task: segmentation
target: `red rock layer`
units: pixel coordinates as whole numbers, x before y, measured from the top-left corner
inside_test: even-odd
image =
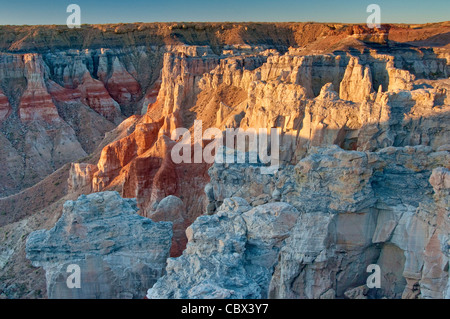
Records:
[[[51,97],[47,90],[44,80],[44,68],[41,56],[37,54],[26,54],[23,56],[25,67],[25,75],[28,81],[26,89],[21,98],[19,106],[19,116],[22,122],[27,122],[35,120],[42,120],[48,122],[59,121],[60,119],[55,105],[54,105]]]
[[[111,96],[120,104],[127,104],[136,100],[141,94],[141,88],[139,84],[125,69],[120,63],[118,59],[116,58],[113,64],[113,71],[109,79],[107,80],[106,87]]]
[[[152,108],[157,99],[161,86],[161,81],[156,81],[152,86],[147,92],[144,98],[142,113],[143,114],[147,112],[148,110]]]
[[[8,99],[0,89],[0,122],[1,122],[7,118],[11,112],[11,110],[12,110],[10,105]]]
[[[158,137],[158,132],[162,125],[162,121],[151,123],[145,123],[145,121],[136,125],[134,132],[127,136],[106,146],[102,151],[101,156],[97,165],[99,170],[94,176],[93,183],[93,191],[100,191],[111,184],[115,178],[124,173],[120,171],[127,166],[134,158],[142,154],[150,148],[156,141]]]
[[[63,102],[61,103],[80,100],[81,96],[81,92],[77,89],[68,89],[61,86],[55,82],[51,80],[47,80],[47,85],[48,91],[53,99],[57,102]]]
[[[115,101],[111,97],[101,81],[93,79],[88,71],[83,76],[81,85],[77,88],[80,90],[83,103],[89,106],[94,110],[109,120],[113,122],[121,122],[121,113],[119,104]]]
[[[169,137],[173,129],[182,126],[182,109],[194,103],[195,97],[194,89],[202,76],[217,65],[218,61],[216,56],[200,56],[193,51],[193,57],[178,53],[166,54],[163,68],[161,81],[156,83],[151,91],[146,97],[150,103],[154,102],[154,107],[150,107],[147,114],[136,120],[135,125],[131,125],[129,129],[132,133],[104,147],[97,165],[98,170],[93,174],[92,183],[92,191],[116,190],[120,192],[123,197],[136,198],[142,215],[148,216],[154,213],[157,204],[163,199],[170,195],[174,195],[180,198],[186,206],[186,213],[181,221],[176,221],[177,233],[174,237],[174,245],[171,251],[171,256],[178,256],[184,250],[186,243],[184,229],[195,220],[199,213],[203,212],[204,204],[201,196],[204,192],[204,186],[208,180],[207,171],[209,164],[174,164],[171,158],[171,149],[176,142],[172,141]],[[130,84],[122,92],[135,92],[138,88],[133,86],[133,82],[116,60],[114,64],[112,76],[106,81],[108,90],[114,92],[111,83],[117,82],[117,87],[124,87],[118,82]],[[87,87],[86,83],[91,82],[89,88],[92,89],[93,79],[86,76],[81,86]],[[118,96],[111,93],[117,101],[122,98],[129,99],[127,95]],[[85,183],[74,178],[74,184],[81,184]],[[87,95],[81,90],[82,96]]]

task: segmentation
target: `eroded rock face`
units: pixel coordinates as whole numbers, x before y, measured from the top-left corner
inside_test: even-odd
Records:
[[[148,291],[147,298],[151,299],[166,298],[229,298],[233,299],[254,298],[267,298],[267,289],[274,266],[277,262],[278,251],[298,218],[299,212],[292,206],[282,202],[263,205],[253,208],[243,199],[238,197],[225,200],[218,213],[211,216],[200,216],[186,231],[189,241],[186,249],[181,257],[168,259],[167,274],[159,280],[155,286]]]
[[[149,289],[149,297],[183,298],[220,296],[228,298],[233,296],[220,276],[211,275],[219,266],[204,265],[198,257],[205,248],[213,249],[206,256],[219,249],[202,243],[201,234],[212,232],[232,234],[234,227],[242,229],[237,238],[218,235],[217,240],[209,237],[207,241],[222,240],[224,247],[238,239],[240,249],[233,260],[240,276],[248,279],[242,269],[254,269],[249,273],[258,274],[259,281],[260,295],[272,298],[403,298],[445,298],[448,287],[448,186],[448,166],[450,155],[448,151],[433,152],[430,147],[419,146],[399,148],[391,147],[375,152],[346,151],[336,147],[313,148],[306,157],[293,167],[285,166],[274,176],[260,175],[257,165],[239,164],[214,164],[210,170],[211,182],[205,189],[209,201],[218,211],[211,216],[201,216],[188,230],[188,247],[182,256],[169,262],[167,275],[159,280],[154,289]],[[261,252],[261,241],[268,242],[272,229],[251,230],[257,222],[252,219],[266,209],[275,212],[278,204],[295,208],[296,214],[275,250],[271,258]],[[365,269],[372,264],[380,265],[381,272],[381,289],[369,289],[365,285],[368,274]],[[182,269],[192,269],[196,265],[201,269],[208,269],[206,277],[194,275]],[[280,231],[283,227],[274,220],[260,223]],[[240,217],[229,218],[229,210],[237,205],[236,212],[245,211]],[[192,296],[188,287],[202,287],[202,294]],[[252,254],[265,257],[267,264],[261,265],[259,259],[251,260]],[[253,296],[254,290],[238,296]],[[232,196],[244,196],[248,200],[236,199]],[[229,256],[231,252],[226,250],[221,256]],[[255,269],[250,267],[256,264],[264,267]],[[258,239],[251,240],[252,234],[257,234]],[[177,282],[190,282],[186,287]],[[223,261],[222,266],[232,264]]]
[[[164,222],[156,223],[149,219],[138,215],[135,200],[121,198],[117,192],[104,192],[80,197],[75,201],[67,201],[64,205],[62,216],[51,230],[38,230],[29,235],[26,248],[27,256],[32,262],[34,266],[42,266],[46,272],[48,297],[52,299],[57,298],[105,299],[112,298],[143,298],[146,290],[163,274],[171,244],[172,230],[172,223]],[[81,288],[68,288],[66,281],[68,277],[67,267],[73,264],[79,265],[81,273]]]
[[[227,128],[281,128],[280,159],[285,163],[295,164],[304,157],[312,147],[335,145],[347,150],[374,151],[387,146],[430,145],[435,150],[444,144],[449,134],[445,124],[449,115],[447,103],[442,103],[447,97],[447,90],[437,85],[419,89],[414,88],[415,76],[408,71],[396,68],[394,56],[379,54],[371,50],[359,55],[342,52],[308,55],[292,48],[283,55],[272,49],[256,47],[250,50],[237,47],[223,51],[221,55],[214,53],[209,46],[174,46],[165,53],[162,66],[159,93],[149,106],[146,114],[136,120],[129,130],[128,136],[112,143],[104,148],[92,181],[92,189],[98,191],[111,189],[119,190],[124,197],[136,197],[142,211],[151,212],[161,199],[171,194],[185,200],[190,223],[204,211],[203,200],[186,203],[186,198],[200,197],[208,179],[206,172],[210,164],[195,165],[174,165],[169,155],[175,141],[171,140],[171,134],[175,128],[185,127],[193,131],[192,126],[195,119],[202,121],[203,131],[214,126],[223,131]],[[107,72],[101,71],[100,78],[106,77]],[[154,94],[152,86],[149,96]]]
[[[118,124],[122,121],[120,106],[109,94],[102,83],[98,80],[94,79],[89,73],[90,72],[85,72],[79,89],[81,93],[81,96],[85,103],[98,113],[105,117],[107,119]]]
[[[441,170],[433,174],[434,198],[428,178],[436,167],[448,167],[449,114],[449,55],[442,43],[430,48],[415,47],[417,40],[428,45],[422,34],[444,36],[449,26],[387,26],[380,29],[334,24],[186,24],[141,24],[87,27],[75,33],[55,27],[47,29],[44,37],[30,35],[28,26],[7,32],[11,27],[1,28],[0,47],[9,52],[0,54],[0,159],[6,168],[0,174],[0,192],[7,196],[34,184],[66,163],[83,158],[86,163],[75,163],[69,169],[68,196],[115,189],[124,198],[136,198],[140,215],[173,222],[172,256],[181,256],[187,240],[184,230],[204,212],[212,214],[225,209],[224,204],[230,197],[243,197],[255,209],[271,203],[283,202],[295,207],[302,214],[275,250],[279,262],[272,265],[272,254],[264,266],[258,259],[251,267],[259,277],[253,279],[242,256],[265,251],[259,237],[254,248],[248,238],[243,240],[246,250],[233,260],[240,265],[233,268],[251,289],[232,288],[215,273],[225,278],[217,263],[205,276],[211,279],[206,287],[193,279],[194,292],[181,291],[182,296],[208,297],[208,290],[217,296],[254,296],[322,298],[346,297],[369,298],[382,296],[364,288],[366,263],[379,263],[384,270],[382,297],[437,297],[445,290],[446,260],[442,247],[447,225],[437,220],[445,215],[446,196]],[[260,174],[261,165],[221,165],[202,164],[174,164],[170,152],[176,142],[171,135],[173,129],[185,127],[193,134],[193,120],[201,120],[204,128],[281,128],[280,155],[282,169],[273,176]],[[391,41],[388,31],[392,27],[396,41],[414,41],[403,45]],[[193,274],[177,269],[173,275],[189,278]],[[187,253],[182,263],[197,262]],[[251,232],[248,225],[253,222],[244,218],[247,236]],[[49,37],[55,50],[47,51]],[[242,223],[231,216],[229,223]],[[91,261],[91,268],[100,262]]]
[[[92,187],[91,182],[93,177],[95,173],[98,169],[96,165],[83,163],[72,163],[70,169],[69,173],[68,186],[68,191],[73,193],[80,192],[92,192]]]
[[[370,68],[369,66],[363,66],[359,64],[358,59],[352,57],[349,62],[346,69],[345,73],[340,86],[340,98],[346,100],[357,102],[363,102],[369,95],[372,91],[372,82]]]
[[[414,214],[404,216],[399,220],[398,225],[393,234],[392,241],[398,243],[399,248],[404,247],[406,260],[403,274],[407,283],[402,298],[415,298],[419,297],[437,299],[449,299],[449,285],[450,281],[448,265],[449,261],[450,207],[449,203],[450,175],[448,168],[439,167],[434,169],[429,180],[434,190],[434,200],[422,202]]]
[[[0,88],[0,121],[2,121],[6,119],[8,117],[12,110],[7,97],[5,95]]]
[[[135,101],[140,97],[141,93],[141,88],[139,84],[133,76],[126,70],[117,57],[115,57],[112,64],[109,77],[108,75],[104,76],[100,71],[106,71],[102,68],[104,64],[100,62],[100,68],[99,72],[101,75],[102,82],[106,82],[106,87],[108,91],[115,100],[121,105],[127,105]]]
[[[173,195],[169,195],[161,200],[156,207],[154,211],[149,211],[146,216],[156,222],[161,221],[171,221],[173,224],[173,239],[171,249],[171,256],[176,257],[180,255],[186,246],[187,241],[187,237],[185,235],[185,231],[189,225],[189,219],[186,212],[186,207],[181,199]]]
[[[19,117],[22,122],[27,122],[35,120],[39,120],[48,122],[52,122],[60,120],[56,107],[53,103],[51,97],[46,88],[44,78],[44,64],[40,55],[36,54],[26,54],[23,56],[25,68],[25,75],[28,80],[26,89],[20,100],[19,108]]]
[[[0,53],[0,114],[1,132],[9,142],[1,143],[0,147],[10,163],[8,182],[3,177],[0,186],[1,196],[11,195],[34,185],[65,164],[76,160],[94,152],[103,139],[106,133],[142,107],[141,99],[146,91],[158,78],[164,53],[168,48],[138,46],[119,49],[88,49],[84,50],[60,49],[35,53]],[[22,158],[12,162],[16,155]]]

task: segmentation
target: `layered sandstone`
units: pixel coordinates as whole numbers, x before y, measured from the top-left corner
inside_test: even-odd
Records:
[[[12,110],[10,105],[8,99],[0,89],[0,121],[2,121],[6,119],[10,114]]]
[[[0,54],[0,82],[2,87],[0,95],[1,118],[3,123],[2,132],[6,138],[2,140],[2,147],[6,152],[4,157],[9,157],[8,164],[9,168],[2,183],[2,194],[6,195],[17,192],[38,182],[66,163],[79,159],[94,151],[108,132],[123,120],[122,108],[139,108],[140,84],[131,80],[131,76],[122,65],[127,64],[126,59],[120,62],[117,57],[126,55],[121,51],[115,52],[115,62],[105,66],[104,70],[114,85],[127,87],[133,93],[132,100],[121,105],[112,97],[114,90],[108,91],[107,83],[96,79],[98,70],[94,70],[95,61],[100,52],[95,50],[83,52],[71,50],[66,52],[10,54]],[[138,77],[146,81],[153,81],[150,75]],[[145,55],[140,50],[136,50],[136,55]],[[18,157],[23,157],[18,160],[11,160]],[[108,56],[112,55],[108,50]]]
[[[120,104],[128,104],[136,100],[141,94],[141,89],[139,84],[125,69],[120,62],[117,57],[113,61],[111,74],[108,79],[101,79],[106,82],[106,86],[112,97]]]
[[[202,121],[202,131],[213,126],[223,130],[227,128],[281,128],[280,158],[286,163],[296,163],[314,146],[336,145],[349,150],[376,150],[387,146],[430,145],[435,150],[444,145],[449,133],[445,123],[448,116],[448,106],[443,102],[447,97],[447,90],[436,85],[418,90],[414,74],[394,66],[394,57],[371,50],[361,55],[353,55],[348,52],[308,55],[293,49],[284,54],[261,47],[250,51],[239,47],[225,51],[218,56],[208,47],[179,46],[171,48],[171,52],[165,53],[161,74],[161,87],[155,101],[150,105],[145,116],[136,119],[127,136],[105,147],[92,180],[92,190],[97,191],[112,189],[119,190],[124,197],[137,197],[139,206],[146,217],[154,211],[161,200],[170,195],[180,197],[188,209],[186,224],[192,222],[206,207],[200,198],[201,191],[208,181],[206,170],[210,166],[206,163],[194,165],[173,163],[170,152],[175,143],[170,139],[172,130],[185,126],[193,133],[193,119]],[[142,127],[152,127],[151,133],[142,135]],[[176,254],[182,253],[182,245]]]
[[[110,121],[118,124],[122,121],[121,115],[120,106],[109,94],[102,83],[98,80],[94,79],[89,73],[90,72],[85,72],[84,76],[83,74],[81,85],[78,87],[81,93],[81,97],[87,105]]]
[[[312,22],[284,23],[235,23],[231,22],[203,23],[178,23],[139,23],[95,25],[83,25],[80,30],[75,31],[63,26],[4,26],[0,29],[2,42],[0,44],[0,49],[14,51],[27,50],[46,51],[49,47],[53,48],[70,49],[101,48],[105,42],[114,47],[123,47],[144,45],[151,43],[155,45],[176,44],[189,44],[208,43],[214,46],[238,45],[245,46],[252,46],[264,44],[280,47],[297,46],[304,46],[321,40],[325,37],[329,45],[335,38],[339,41],[346,37],[378,43],[386,43],[386,39],[401,42],[408,42],[421,41],[425,44],[432,43],[434,39],[426,40],[448,32],[450,28],[447,22],[419,25],[383,25],[381,29],[370,29],[365,24],[317,23]],[[438,45],[443,42],[435,41]]]
[[[19,111],[19,117],[22,122],[29,122],[35,120],[40,120],[48,122],[58,121],[60,119],[58,115],[57,109],[52,100],[51,97],[46,88],[44,78],[44,65],[41,56],[34,54],[27,54],[23,56],[25,67],[25,75],[27,79],[27,87],[20,100],[20,103],[18,107]]]
[[[24,192],[2,200],[20,213],[0,220],[16,222],[1,229],[13,232],[0,252],[0,272],[7,275],[22,257],[24,232],[56,218],[61,202],[94,192],[116,190],[124,198],[136,198],[138,214],[160,221],[172,221],[171,257],[167,274],[148,296],[208,297],[397,298],[438,298],[448,292],[448,255],[444,249],[448,225],[445,219],[448,195],[445,189],[448,165],[449,115],[449,58],[442,40],[449,27],[445,23],[410,27],[394,25],[372,30],[360,25],[290,23],[170,23],[86,26],[75,32],[57,27],[0,27],[0,48],[7,53],[0,54],[0,86],[6,100],[0,95],[0,130],[1,161],[7,164],[0,181],[2,194],[12,194],[33,185],[62,165],[69,177],[62,185],[52,177]],[[173,129],[185,127],[194,136],[193,121],[202,120],[202,132],[209,128],[280,128],[280,170],[274,175],[261,174],[262,164],[175,163],[170,152],[179,140],[172,138]],[[370,290],[364,287],[367,263],[378,263],[383,269],[382,290]],[[36,216],[32,205],[42,206],[49,197],[54,205]],[[67,187],[68,195],[58,201],[65,188],[51,194],[56,187]],[[191,270],[198,266],[205,270],[200,277]],[[7,295],[18,293],[7,287]],[[38,92],[38,100],[29,99]],[[194,146],[189,157],[194,160]]]

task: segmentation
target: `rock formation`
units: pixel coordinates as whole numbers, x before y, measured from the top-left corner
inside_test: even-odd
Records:
[[[348,52],[311,55],[292,49],[283,54],[263,47],[255,47],[250,53],[238,47],[231,50],[224,50],[220,56],[206,46],[173,46],[164,55],[159,93],[144,115],[131,124],[127,136],[110,144],[104,148],[91,182],[93,191],[118,190],[125,197],[136,197],[144,215],[148,216],[164,197],[171,195],[181,198],[187,208],[188,224],[193,222],[205,209],[204,200],[191,201],[202,196],[202,190],[208,181],[207,170],[209,164],[195,165],[174,165],[169,154],[175,142],[171,140],[171,133],[175,128],[186,127],[192,134],[194,120],[202,120],[202,131],[215,126],[222,130],[228,128],[265,128],[280,127],[282,131],[280,157],[285,163],[295,163],[303,158],[312,146],[336,145],[349,150],[376,150],[387,146],[430,145],[435,150],[446,143],[449,133],[445,123],[448,117],[447,106],[443,102],[447,97],[447,90],[434,86],[419,89],[414,87],[416,79],[410,71],[396,68],[394,64],[395,57],[370,50],[359,55],[353,55]],[[142,127],[153,127],[149,132],[143,135]],[[181,254],[182,248],[176,254]]]
[[[294,166],[288,166],[278,172],[275,178],[257,174],[259,169],[243,164],[230,169],[216,163],[210,170],[211,182],[207,187],[208,199],[220,208],[233,196],[245,196],[257,208],[269,202],[286,202],[302,212],[280,251],[277,265],[271,279],[268,296],[276,298],[320,298],[331,293],[335,297],[348,297],[346,292],[365,283],[367,277],[366,268],[369,264],[378,264],[382,270],[381,289],[366,292],[366,297],[413,298],[445,298],[449,276],[445,266],[448,260],[448,198],[445,185],[448,173],[449,151],[432,152],[430,148],[422,146],[398,148],[390,147],[374,152],[345,151],[336,147],[311,149],[307,156]],[[242,179],[238,176],[253,176],[248,179]]]
[[[48,297],[52,299],[70,298],[83,299],[141,298],[146,288],[152,285],[163,273],[170,247],[172,234],[170,223],[163,222],[157,223],[136,214],[137,210],[135,200],[121,198],[117,192],[105,192],[86,196],[82,195],[78,200],[65,202],[62,216],[51,230],[38,230],[29,235],[26,248],[27,256],[35,266],[42,266],[46,272]],[[69,265],[78,265],[80,272],[80,287],[71,288],[67,286],[68,277],[73,270],[67,271]]]
[[[105,117],[107,119],[118,124],[121,122],[120,111],[120,107],[118,103],[111,97],[101,82],[95,79],[93,79],[89,72],[86,72],[83,77],[79,89],[81,93],[81,96],[85,103],[98,113]]]
[[[149,292],[148,297],[307,298],[437,298],[448,295],[448,183],[450,99],[450,57],[448,53],[448,23],[420,25],[384,25],[379,30],[360,25],[305,23],[141,23],[85,26],[76,30],[57,27],[0,26],[0,161],[4,166],[0,179],[0,203],[0,229],[5,232],[5,248],[0,248],[0,290],[7,296],[25,295],[14,288],[9,275],[17,263],[26,264],[23,240],[18,240],[33,228],[52,227],[64,201],[77,199],[80,194],[115,191],[123,198],[136,198],[137,214],[155,221],[170,221],[173,235],[165,249],[171,252],[167,272]],[[278,129],[280,133],[279,153],[271,143],[269,151],[280,159],[279,171],[271,175],[260,173],[266,168],[261,162],[253,163],[194,163],[198,151],[212,144],[212,137],[194,139],[211,127],[222,133],[229,129]],[[184,164],[173,160],[172,151],[182,137],[171,136],[175,129],[183,129],[192,135]],[[382,271],[382,288],[373,290],[365,286],[368,264],[378,264]],[[28,288],[30,278],[42,281],[28,271],[22,271]],[[47,295],[53,296],[60,286],[51,284]],[[105,266],[103,256],[88,267]],[[144,297],[140,286],[132,297]],[[129,287],[123,297],[131,296]],[[225,151],[233,154],[233,145]],[[201,130],[193,124],[201,122]]]
[[[26,89],[21,98],[19,106],[19,117],[21,121],[26,122],[34,120],[42,120],[48,122],[58,121],[59,119],[56,107],[53,103],[51,97],[46,88],[43,76],[44,76],[43,63],[41,56],[34,54],[24,54],[25,75],[28,80]]]
[[[240,180],[240,186],[230,182],[234,169],[222,168],[222,175],[211,174],[212,180],[207,192],[220,204],[215,214],[198,218],[186,231],[189,242],[181,257],[169,259],[166,273],[148,292],[147,298],[334,298],[338,297],[355,298],[446,298],[449,280],[448,265],[448,169],[439,166],[449,164],[450,154],[445,151],[432,153],[428,147],[385,148],[376,153],[348,151],[333,147],[315,149],[295,166],[278,172],[276,177],[263,180],[260,186],[257,170],[250,174],[246,165],[240,166],[237,176],[253,176],[252,181]],[[366,267],[375,263],[381,267],[381,289],[368,289],[365,285],[367,276]],[[261,199],[250,204],[239,195]]]
[[[267,289],[274,266],[277,262],[277,256],[280,248],[295,224],[300,213],[293,207],[285,203],[271,203],[253,208],[243,199],[238,197],[234,197],[225,200],[219,211],[211,216],[201,216],[186,230],[189,244],[181,257],[168,259],[167,274],[159,280],[155,286],[148,291],[147,298],[199,298],[238,299],[267,297]]]
[[[11,107],[9,103],[8,99],[0,89],[0,121],[2,121],[4,120],[10,115],[11,111]]]
[[[161,200],[156,207],[155,211],[151,211],[146,215],[155,222],[162,221],[171,221],[173,224],[173,235],[171,249],[171,256],[178,256],[183,251],[186,246],[187,238],[185,235],[185,231],[189,225],[189,221],[188,217],[186,213],[186,207],[181,199],[173,195],[169,195]]]

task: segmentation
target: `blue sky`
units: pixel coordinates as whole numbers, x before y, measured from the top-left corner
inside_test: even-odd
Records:
[[[368,4],[375,3],[381,6],[381,23],[419,23],[434,22],[450,20],[450,0],[393,0],[385,1],[373,0],[369,1],[353,0],[344,1],[330,0],[225,0],[221,1],[211,0],[161,0],[157,1],[149,0],[73,0],[69,1],[61,0],[0,0],[0,24],[65,24],[67,19],[66,6],[72,3],[78,4],[81,8],[81,23],[87,23],[152,22],[190,21],[289,21],[306,21],[331,22],[364,23],[369,13],[365,12]]]

